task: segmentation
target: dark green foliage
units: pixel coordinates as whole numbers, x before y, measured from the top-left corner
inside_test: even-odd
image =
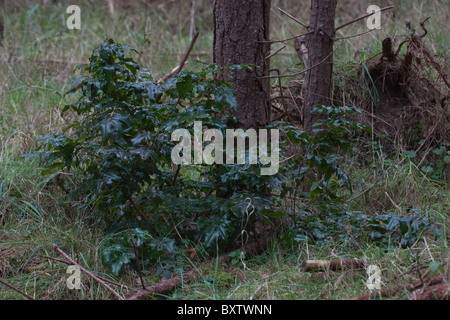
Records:
[[[149,72],[140,68],[125,52],[134,50],[107,40],[95,49],[88,65],[78,67],[88,75],[76,80],[67,94],[76,95],[77,100],[63,109],[64,114],[75,112],[76,118],[62,133],[42,138],[39,152],[27,156],[39,156],[47,166],[43,174],[58,170],[72,171],[74,180],[63,189],[67,193],[62,202],[77,206],[79,210],[91,213],[90,220],[105,223],[109,236],[104,243],[103,260],[118,275],[124,265],[136,261],[136,249],[142,265],[164,261],[162,273],[167,273],[181,247],[195,243],[206,252],[216,250],[245,236],[245,242],[254,235],[252,225],[258,219],[272,226],[279,221],[290,224],[280,238],[293,242],[305,240],[326,241],[330,234],[341,233],[346,222],[344,199],[338,192],[343,188],[351,189],[350,179],[342,168],[346,157],[352,153],[352,138],[354,133],[366,128],[346,120],[345,115],[358,109],[317,106],[314,110],[322,116],[313,128],[314,132],[311,136],[289,124],[279,122],[267,127],[280,129],[284,134],[280,145],[282,154],[291,152],[294,145],[297,149],[292,156],[283,161],[277,174],[270,176],[261,175],[261,165],[201,165],[177,166],[172,163],[171,152],[176,143],[170,140],[172,132],[177,129],[187,129],[193,134],[195,121],[202,121],[203,127],[220,129],[225,137],[226,124],[236,122],[223,111],[229,108],[238,108],[230,84],[213,78],[219,67],[208,65],[200,72],[184,72],[162,84],[155,81]],[[305,208],[291,220],[280,200],[287,196],[304,199],[313,210]],[[406,222],[399,222],[400,230],[404,231]]]
[[[174,259],[174,257],[177,252],[174,240],[169,238],[153,238],[147,231],[137,228],[120,231],[112,236],[108,237],[104,243],[104,248],[102,252],[102,259],[104,264],[110,266],[114,275],[119,275],[123,269],[123,266],[132,262],[132,261],[136,262],[136,252],[140,257],[139,261],[143,266],[150,263],[154,264],[162,260],[169,260]]]
[[[171,133],[176,129],[185,128],[193,132],[194,121],[202,121],[204,127],[226,130],[225,123],[235,119],[223,115],[226,108],[236,108],[235,96],[229,84],[215,79],[213,75],[218,69],[214,65],[206,66],[200,73],[184,72],[162,84],[158,84],[146,70],[142,70],[132,59],[125,56],[126,47],[108,40],[94,50],[88,66],[79,67],[89,75],[74,81],[74,85],[66,94],[79,94],[76,102],[63,108],[64,113],[73,111],[79,116],[59,135],[42,137],[41,158],[47,165],[44,174],[54,170],[73,171],[78,180],[65,200],[78,206],[79,210],[90,210],[93,221],[106,221],[111,233],[130,226],[143,228],[155,236],[181,236],[213,249],[219,244],[233,241],[241,230],[248,198],[257,211],[273,202],[265,187],[278,178],[259,175],[260,165],[235,166],[231,165],[214,166],[198,165],[178,167],[172,164],[171,152],[176,143],[171,141]],[[116,243],[106,250],[105,260],[123,263],[132,259],[133,252]],[[218,197],[221,191],[230,193],[229,197]]]
[[[394,247],[399,246],[404,248],[413,246],[417,241],[421,241],[424,235],[427,230],[433,229],[435,238],[438,239],[441,235],[440,229],[436,228],[420,210],[416,209],[411,209],[411,213],[408,209],[408,215],[398,215],[397,213],[391,212],[382,215],[370,216],[357,212],[353,212],[347,213],[347,218],[356,236],[368,235],[370,240],[378,244],[388,247]]]
[[[420,170],[429,177],[436,180],[440,181],[444,181],[447,179],[450,161],[450,153],[449,149],[450,143],[444,140],[440,145],[432,150],[432,152],[429,150],[422,151],[418,156],[414,151],[407,151],[405,154],[410,162],[411,161],[416,165],[420,165]],[[405,165],[409,166],[411,164],[407,163]]]
[[[387,248],[398,247],[405,248],[413,246],[417,242],[422,241],[423,237],[428,231],[433,230],[435,239],[439,239],[442,235],[441,230],[428,221],[426,216],[418,210],[414,209],[406,217],[393,212],[374,216],[367,215],[360,212],[346,212],[343,205],[341,212],[315,215],[309,211],[304,211],[302,222],[299,226],[290,228],[282,234],[280,239],[287,244],[295,244],[307,240],[320,244],[332,239],[336,240],[350,237],[355,240],[360,239],[366,239],[375,244]]]
[[[289,192],[294,196],[301,195],[313,201],[317,201],[323,204],[328,203],[341,203],[344,199],[338,196],[338,191],[342,186],[351,190],[351,184],[349,178],[342,168],[344,157],[351,154],[353,150],[353,135],[358,132],[371,129],[345,119],[346,115],[352,112],[360,112],[356,107],[327,107],[318,105],[312,111],[324,117],[313,125],[313,135],[309,136],[306,132],[286,123],[276,123],[272,126],[281,128],[287,136],[287,143],[301,146],[301,151],[297,153],[288,166],[290,170],[285,173],[289,176],[287,180],[296,182],[291,186],[285,185],[284,192]]]

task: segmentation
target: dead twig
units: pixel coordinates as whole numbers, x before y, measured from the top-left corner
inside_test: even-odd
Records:
[[[97,277],[106,282],[126,289],[129,290],[129,287],[125,285],[121,284],[109,279],[102,277],[103,276],[96,275]],[[42,257],[48,259],[52,260],[68,265],[73,265],[71,262],[61,259],[49,256],[44,256]]]
[[[334,41],[339,41],[343,40],[357,37],[373,32],[375,29],[371,29],[373,30],[369,30],[355,35],[350,36],[346,36],[338,38],[335,38]]]
[[[337,31],[349,25],[364,19],[369,17],[377,13],[381,12],[395,8],[394,6],[391,6],[383,8],[378,11],[373,12],[360,17],[346,23],[336,28],[336,32]]]
[[[280,78],[295,77],[302,74],[306,73],[311,70],[317,67],[323,63],[331,56],[335,53],[337,49],[335,49],[335,50],[325,57],[322,61],[311,67],[300,72],[293,74],[287,75],[269,76],[259,77],[259,79],[263,79],[268,78],[272,79],[273,78]]]
[[[291,15],[285,11],[280,8],[278,8],[282,13],[291,19],[305,28],[308,29],[308,25],[307,25]]]
[[[144,212],[138,207],[133,198],[129,197],[131,198],[129,200],[133,208],[144,221],[148,221],[148,220]]]
[[[399,211],[400,215],[403,215],[403,212],[401,208],[390,196],[386,191],[385,194],[397,210]]]
[[[174,289],[181,284],[194,281],[197,277],[198,273],[201,268],[196,268],[195,270],[189,271],[183,274],[183,276],[176,276],[170,279],[163,279],[158,283],[157,283],[145,288],[145,290],[141,290],[129,297],[127,300],[144,300],[150,298],[156,294],[166,294]],[[246,258],[260,254],[266,250],[270,241],[269,236],[260,242],[256,242],[248,245],[244,248],[246,252]],[[201,264],[204,266],[214,263],[222,264],[227,262],[232,259],[229,254],[225,254],[216,258],[212,261],[206,262]]]
[[[267,56],[266,58],[267,60],[271,58],[279,53],[286,48],[286,45],[285,45],[273,53]]]
[[[178,177],[181,167],[181,165],[178,165],[173,179],[172,186],[175,186],[176,185],[176,181]]]
[[[450,281],[449,281],[442,283],[425,287],[417,290],[413,292],[412,293],[410,297],[411,300],[450,300]]]
[[[365,300],[374,299],[378,297],[385,298],[395,295],[399,291],[404,289],[411,292],[417,290],[426,286],[432,286],[440,284],[444,282],[444,278],[441,276],[436,276],[423,281],[422,279],[416,282],[409,286],[395,286],[395,287],[371,293],[349,299],[350,300]]]
[[[109,11],[112,18],[114,18],[115,14],[115,9],[114,0],[107,0],[108,6]]]
[[[94,274],[83,267],[76,262],[56,245],[52,243],[52,248],[62,255],[65,259],[71,263],[76,266],[87,275],[91,277],[91,278],[95,280],[103,286],[108,290],[115,296],[120,300],[124,300],[124,298],[113,289],[109,286],[101,279]]]
[[[444,112],[443,112],[440,117],[438,121],[436,123],[432,128],[429,133],[420,146],[416,149],[415,153],[418,154],[419,152],[429,140],[430,139],[437,128],[438,126],[441,122],[442,121],[445,114]],[[422,160],[419,165],[418,168],[422,164],[423,160]]]
[[[0,279],[0,283],[15,291],[19,293],[25,297],[30,300],[35,300],[35,299],[26,293],[11,285],[7,283]]]
[[[450,82],[446,73],[435,56],[432,52],[424,43],[422,39],[428,33],[425,27],[425,22],[430,18],[427,18],[420,23],[421,26],[424,31],[424,34],[420,36],[416,35],[413,36],[410,40],[410,45],[411,45],[415,46],[418,50],[422,49],[421,50],[423,53],[428,59],[431,64],[436,70],[439,74],[447,86],[448,87],[450,88]]]
[[[129,235],[130,233],[130,238],[132,245],[134,253],[135,253],[136,263],[138,274],[139,275],[141,284],[143,289],[145,290],[145,284],[143,278],[142,272],[141,272],[139,256],[138,255],[136,243],[135,243],[133,235],[130,229],[128,227]]]
[[[199,35],[198,31],[194,36],[187,51],[180,64],[170,72],[161,78],[157,81],[158,84],[162,84],[170,78],[176,75],[181,72],[188,58],[189,57],[193,47]]]
[[[195,21],[196,5],[195,0],[193,0],[191,4],[190,22],[190,38],[192,38],[194,34],[196,28]]]

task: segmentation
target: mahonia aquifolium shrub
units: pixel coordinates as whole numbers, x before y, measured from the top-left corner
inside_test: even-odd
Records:
[[[89,75],[75,80],[73,86],[65,95],[78,95],[76,101],[63,109],[63,115],[73,110],[79,116],[59,135],[42,137],[41,158],[47,165],[46,173],[56,170],[76,171],[79,180],[66,200],[77,202],[80,210],[91,210],[95,219],[109,222],[116,229],[130,224],[144,228],[156,235],[169,234],[173,227],[183,221],[177,228],[179,232],[186,231],[196,241],[201,238],[206,247],[215,247],[217,241],[227,241],[237,235],[243,213],[250,197],[255,208],[270,207],[273,201],[263,186],[278,184],[279,176],[259,176],[261,165],[215,165],[183,166],[179,168],[172,164],[171,152],[176,143],[171,140],[171,133],[178,128],[187,128],[193,132],[194,121],[202,121],[204,126],[225,131],[227,122],[237,120],[224,114],[226,109],[236,108],[236,99],[229,83],[214,79],[213,74],[219,70],[215,65],[208,65],[198,72],[184,72],[162,84],[158,84],[147,70],[142,69],[125,52],[134,50],[116,43],[111,38],[95,49],[88,66],[78,66]],[[216,197],[219,192],[232,194],[226,198]]]
[[[198,72],[183,72],[159,85],[150,73],[124,54],[135,50],[108,39],[95,49],[88,64],[77,67],[87,75],[75,80],[73,86],[65,95],[77,97],[75,102],[63,107],[63,116],[70,112],[76,113],[75,119],[61,133],[42,137],[39,151],[28,156],[38,156],[46,166],[43,174],[60,171],[72,171],[73,183],[65,188],[67,194],[60,202],[77,205],[78,210],[91,213],[90,220],[105,222],[108,227],[108,240],[104,242],[103,260],[113,268],[114,273],[119,274],[122,266],[136,257],[130,241],[131,236],[145,263],[168,257],[173,260],[179,244],[193,242],[208,250],[215,251],[217,247],[235,241],[247,227],[245,235],[252,236],[251,223],[258,219],[270,225],[279,217],[291,221],[281,201],[287,195],[304,198],[311,204],[316,203],[329,218],[342,211],[343,198],[336,195],[341,187],[351,188],[350,180],[340,166],[343,155],[352,152],[351,137],[355,131],[366,129],[358,124],[345,120],[344,115],[359,110],[347,107],[342,108],[318,106],[314,111],[324,116],[314,126],[315,135],[311,136],[288,123],[278,122],[270,125],[267,129],[278,128],[283,134],[281,144],[282,151],[294,144],[300,146],[301,152],[283,161],[277,175],[260,175],[261,164],[174,166],[170,155],[176,142],[171,141],[171,133],[178,128],[188,128],[193,135],[194,121],[202,121],[204,127],[221,130],[225,136],[226,124],[236,122],[235,118],[227,115],[226,109],[237,109],[236,99],[230,84],[213,77],[221,69],[214,65],[206,65]],[[304,219],[295,219],[282,236],[289,241],[320,240],[327,237],[324,221],[309,220],[307,210]],[[301,190],[303,185],[310,185],[308,191]],[[241,69],[249,66],[232,66],[231,68]]]

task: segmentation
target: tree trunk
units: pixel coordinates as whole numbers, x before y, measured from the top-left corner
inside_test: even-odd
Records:
[[[333,60],[333,48],[335,33],[335,16],[337,0],[311,0],[311,18],[307,36],[308,58],[308,66],[309,70],[306,76],[304,90],[305,95],[304,100],[304,128],[306,132],[311,133],[313,124],[318,120],[318,116],[310,113],[313,108],[316,104],[325,105],[331,105],[332,82]]]
[[[4,35],[3,37],[4,31],[4,26],[2,18],[2,17],[0,14],[0,46],[2,46],[2,42]],[[0,13],[1,14],[1,11]]]
[[[251,64],[256,66],[243,71],[234,70],[228,71],[224,70],[218,77],[231,83],[237,97],[238,111],[235,115],[239,121],[239,127],[245,129],[252,128],[256,129],[265,127],[268,122],[268,100],[270,96],[270,80],[259,78],[269,74],[269,60],[265,58],[269,53],[270,45],[267,41],[269,37],[269,26],[270,0],[216,0],[214,4],[214,62],[220,66]]]

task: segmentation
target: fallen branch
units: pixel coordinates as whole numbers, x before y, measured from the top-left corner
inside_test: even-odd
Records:
[[[410,297],[411,300],[450,300],[450,281],[448,281],[443,283],[434,285],[419,289],[413,292],[412,293]]]
[[[96,275],[98,278],[108,283],[124,288],[128,290],[129,289],[128,286],[121,284],[111,280],[98,275]],[[62,259],[54,258],[56,257],[46,256],[44,254],[43,258],[52,260],[68,265],[73,265],[73,263]]]
[[[341,270],[347,268],[355,268],[357,269],[365,267],[365,261],[360,259],[338,259],[336,260],[308,260],[304,262],[303,266],[304,272],[317,271],[324,271],[328,270],[335,271]]]
[[[416,282],[409,286],[395,286],[394,288],[390,288],[357,297],[352,298],[348,300],[364,300],[375,299],[378,297],[382,298],[386,298],[394,295],[401,290],[414,291],[427,286],[434,286],[440,284],[444,282],[444,278],[441,276],[436,276],[423,281],[421,280]]]
[[[184,282],[189,282],[193,281],[196,277],[196,271],[189,271],[182,276],[184,277],[178,276],[174,277],[170,279],[162,279],[159,283],[146,287],[145,290],[141,290],[129,297],[127,300],[144,300],[150,298],[156,294],[166,294],[174,289]]]
[[[162,279],[159,283],[149,286],[144,290],[141,290],[129,297],[127,300],[144,300],[150,298],[156,294],[166,294],[172,291],[177,287],[183,283],[187,283],[195,281],[197,277],[199,268],[196,268],[196,270],[189,271],[183,274],[183,276],[176,276],[170,279]],[[269,242],[268,237],[261,242],[256,242],[248,245],[244,248],[246,252],[246,258],[260,254],[266,250],[268,246]],[[202,266],[205,266],[209,264],[214,263],[222,264],[227,262],[233,259],[228,254],[224,254],[208,262],[202,263]]]
[[[120,300],[124,300],[124,298],[120,295],[113,289],[109,286],[102,280],[94,274],[89,271],[80,265],[72,259],[63,251],[56,245],[52,243],[52,248],[53,248],[62,255],[65,259],[71,263],[76,266],[87,275],[94,279],[95,280],[107,289],[112,293]]]

